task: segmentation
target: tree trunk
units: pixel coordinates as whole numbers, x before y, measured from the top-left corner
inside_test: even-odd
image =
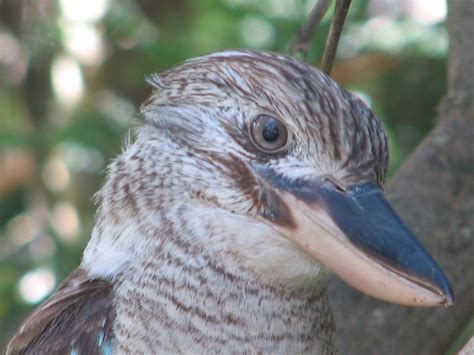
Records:
[[[328,286],[336,319],[339,348],[341,354],[444,354],[474,316],[474,0],[449,0],[448,5],[448,27],[450,42],[448,77],[448,92],[440,106],[436,126],[390,182],[387,191],[388,196],[395,208],[412,229],[427,249],[438,262],[450,280],[456,298],[455,307],[434,309],[410,308],[387,304],[367,297],[351,289],[335,278],[331,279]]]

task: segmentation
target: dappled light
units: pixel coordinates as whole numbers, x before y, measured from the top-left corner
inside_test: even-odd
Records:
[[[240,26],[244,42],[250,47],[255,48],[267,48],[273,45],[275,31],[272,25],[268,21],[254,17],[245,17],[241,22]]]
[[[27,62],[24,50],[16,38],[9,33],[0,29],[0,65],[5,68],[4,72],[5,76],[4,78],[12,84],[18,84],[23,81],[27,67]]]
[[[73,242],[78,239],[80,224],[78,214],[75,207],[68,202],[60,201],[54,205],[51,211],[50,216],[50,222],[53,229],[56,233],[59,239],[63,242],[68,244]]]
[[[103,17],[107,10],[109,5],[109,0],[60,0],[59,2],[60,4],[61,14],[67,21],[74,22],[92,23],[99,21]]]
[[[45,186],[50,190],[58,192],[66,188],[70,181],[70,174],[67,166],[63,160],[56,158],[52,158],[47,161],[43,167],[42,172],[42,179]]]
[[[92,26],[85,24],[69,24],[63,26],[63,40],[65,48],[70,54],[79,60],[81,64],[89,66],[96,66],[100,64],[104,58],[105,54],[105,47],[102,36],[98,29]]]
[[[55,278],[53,273],[50,269],[44,268],[38,268],[23,275],[19,282],[18,286],[18,290],[22,299],[27,303],[31,304],[35,304],[42,300],[51,292],[55,285]]]
[[[83,86],[83,79],[80,67],[74,59],[63,56],[56,58],[52,65],[51,72],[52,83],[53,89],[58,100],[65,105],[74,105],[78,103],[82,97],[84,89]]]

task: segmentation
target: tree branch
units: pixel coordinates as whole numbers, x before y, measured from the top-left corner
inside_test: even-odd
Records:
[[[371,299],[351,289],[335,278],[330,280],[328,287],[338,329],[338,341],[341,354],[369,354],[378,353],[386,355],[409,354],[445,354],[474,316],[474,298],[471,293],[474,288],[474,217],[474,119],[474,65],[474,27],[471,22],[474,17],[474,2],[470,0],[449,0],[448,27],[450,42],[448,81],[448,93],[441,106],[437,120],[438,124],[426,138],[391,181],[388,187],[388,194],[391,202],[447,274],[456,295],[456,305],[451,308],[421,309],[391,305]]]
[[[293,44],[291,47],[290,52],[291,56],[295,56],[300,52],[305,60],[306,59],[308,50],[315,33],[315,30],[327,12],[328,9],[331,2],[331,0],[318,0],[313,7],[310,12],[307,21],[305,22],[297,33]]]
[[[351,0],[336,0],[336,4],[334,17],[331,24],[324,51],[321,66],[322,71],[329,75],[332,68],[339,40],[343,27],[351,2]]]

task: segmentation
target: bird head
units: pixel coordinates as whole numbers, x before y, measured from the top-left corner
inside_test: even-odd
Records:
[[[453,296],[446,277],[387,202],[382,191],[388,163],[387,136],[380,122],[362,101],[315,68],[282,55],[239,50],[214,53],[188,61],[166,72],[149,78],[155,92],[142,110],[145,119],[135,141],[109,168],[108,180],[100,194],[101,211],[114,210],[123,222],[141,216],[150,223],[182,225],[181,234],[189,236],[188,243],[197,240],[208,249],[259,275],[289,283],[293,279],[315,280],[322,266],[333,271],[355,288],[380,299],[407,305],[427,305],[452,304]],[[107,243],[103,233],[96,232],[83,258],[91,264],[100,243]],[[118,233],[112,248],[118,248],[120,237]]]

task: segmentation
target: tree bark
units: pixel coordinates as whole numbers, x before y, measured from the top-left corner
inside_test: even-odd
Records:
[[[341,354],[444,354],[474,316],[474,14],[474,0],[449,0],[448,5],[448,29],[450,41],[448,68],[448,92],[440,106],[436,126],[416,150],[388,185],[387,194],[393,205],[402,217],[407,222],[426,248],[438,262],[448,276],[456,296],[455,306],[451,308],[422,309],[390,305],[367,297],[351,289],[335,278],[328,281],[328,288],[336,319],[339,348]]]

